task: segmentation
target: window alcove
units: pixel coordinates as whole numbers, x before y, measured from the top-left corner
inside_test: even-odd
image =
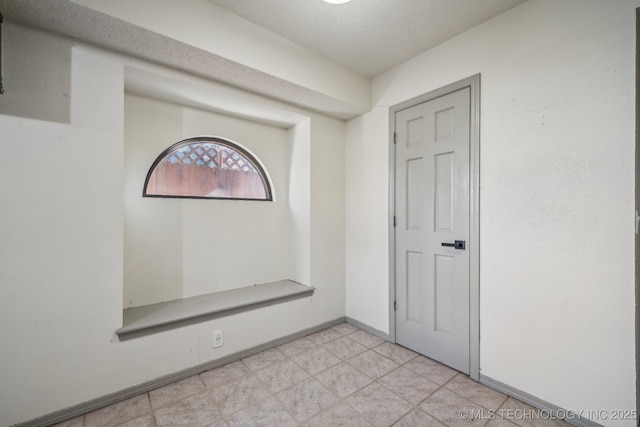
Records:
[[[294,300],[309,298],[314,292],[309,276],[309,232],[310,144],[308,120],[296,117],[297,122],[284,124],[196,108],[178,100],[125,92],[123,323],[117,334],[121,341],[219,318],[223,318],[275,304],[291,304]],[[167,175],[180,179],[191,174],[196,181],[213,181],[195,188],[172,182],[175,191],[159,191],[149,185],[159,170],[171,165],[175,170]],[[227,192],[244,174],[244,183],[252,182],[253,193]],[[168,82],[164,81],[157,87],[168,87]],[[152,79],[145,73],[145,83]]]

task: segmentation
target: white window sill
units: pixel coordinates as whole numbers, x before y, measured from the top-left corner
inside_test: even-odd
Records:
[[[290,280],[281,281],[268,283],[165,302],[127,309],[123,310],[123,327],[115,331],[121,341],[208,320],[308,296],[312,295],[315,289]]]

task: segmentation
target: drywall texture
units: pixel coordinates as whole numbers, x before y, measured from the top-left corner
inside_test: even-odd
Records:
[[[279,0],[276,8],[273,3],[260,0],[207,0],[246,19],[298,43],[365,76],[373,77],[511,8],[525,0],[444,1],[412,0],[408,1],[368,0],[364,2],[349,2],[336,6],[323,1]],[[328,24],[331,31],[326,31]]]
[[[124,68],[114,55],[68,41],[71,57],[71,98],[70,125],[1,115],[2,140],[11,145],[15,156],[5,156],[0,161],[0,177],[11,184],[0,186],[0,242],[0,281],[4,292],[0,302],[0,334],[7,344],[0,353],[0,426],[13,425],[264,343],[344,316],[344,219],[344,174],[325,160],[340,152],[344,138],[344,122],[295,109],[309,119],[300,131],[313,146],[308,151],[319,159],[311,159],[309,183],[314,205],[322,206],[321,215],[307,210],[307,224],[301,224],[297,240],[309,242],[307,273],[310,285],[317,287],[314,296],[127,341],[119,342],[113,331],[122,326],[125,197],[124,192]],[[224,347],[212,349],[211,331],[224,329]],[[183,122],[198,123],[200,119],[183,117]]]
[[[298,93],[291,98],[304,105],[305,98],[321,94],[333,99],[337,106],[343,102],[353,117],[353,111],[366,111],[370,104],[370,80],[328,59],[324,56],[303,47],[213,4],[203,0],[138,0],[134,2],[103,0],[72,0],[72,2],[90,9],[67,8],[82,17],[92,11],[96,11],[161,35],[201,50],[214,56],[227,59],[233,64],[250,67],[240,71],[251,77],[247,80],[237,81],[241,76],[218,74],[211,77],[228,80],[232,84],[245,84],[263,92],[269,89],[259,87],[265,84],[280,85],[279,79],[294,85],[281,85],[282,91]],[[176,50],[172,55],[188,63],[192,60],[180,50]],[[105,33],[99,28],[92,29],[110,40],[111,28],[107,27]],[[136,42],[129,41],[129,46],[120,46],[125,51],[137,50]],[[285,100],[291,93],[275,93],[271,96]],[[276,77],[275,81],[266,77]]]
[[[311,245],[310,241],[311,233],[310,220],[311,216],[310,185],[310,170],[308,166],[310,157],[310,120],[307,119],[288,129],[288,135],[290,151],[289,197],[288,201],[289,205],[289,252],[288,259],[289,273],[287,277],[300,283],[309,283],[311,271]],[[344,221],[341,225],[344,229]]]
[[[124,303],[126,308],[281,280],[289,277],[289,169],[291,164],[286,130],[200,110],[129,95],[125,99],[125,206]],[[274,202],[218,200],[199,200],[142,198],[142,189],[149,167],[159,154],[172,144],[184,139],[203,135],[219,136],[235,142],[250,150],[263,164],[270,176],[274,190]],[[309,156],[298,167],[309,170]],[[299,190],[308,195],[308,187]]]
[[[7,22],[2,25],[2,74],[4,93],[0,95],[0,114],[4,114],[65,123],[70,123],[70,61],[71,49],[64,39],[53,37],[41,31],[27,30],[23,27]],[[47,69],[47,74],[41,71]]]
[[[369,217],[362,212],[378,212],[387,202],[388,157],[388,107],[471,75],[481,72],[480,319],[480,373],[566,409],[635,409],[634,308],[634,92],[635,10],[640,1],[572,1],[532,0],[445,43],[374,79],[373,86],[374,111],[347,123],[347,200],[359,198],[365,205],[347,204],[347,315],[386,331],[388,323],[384,302],[387,278],[383,273],[374,277],[361,265],[373,266],[388,263],[388,251],[371,251],[371,246],[389,248],[386,237],[387,224],[375,215]],[[594,419],[605,425],[636,425],[634,420],[621,421]],[[366,147],[377,152],[363,157]]]
[[[389,220],[390,216],[389,191],[389,153],[388,128],[389,112],[386,106],[376,106],[370,113],[348,122],[346,133],[345,158],[349,166],[346,170],[346,243],[345,247],[346,267],[346,301],[349,316],[380,331],[389,332]]]

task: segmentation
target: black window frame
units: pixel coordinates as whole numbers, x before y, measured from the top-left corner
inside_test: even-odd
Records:
[[[142,197],[159,198],[188,199],[223,200],[265,201],[273,201],[273,191],[271,182],[266,171],[257,157],[241,146],[237,143],[221,137],[207,136],[200,136],[184,139],[173,144],[159,154],[149,169],[146,176],[143,188]],[[210,143],[224,146],[236,151],[247,159],[256,170],[262,181],[266,194],[265,198],[216,197],[210,196],[174,195],[148,194],[147,189],[149,181],[158,164],[164,160],[171,152],[183,146],[193,144],[198,142]]]

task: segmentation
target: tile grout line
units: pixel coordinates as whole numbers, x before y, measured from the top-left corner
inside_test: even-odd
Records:
[[[396,424],[413,412],[418,411],[445,425],[450,425],[438,417],[420,408],[426,401],[439,391],[445,390],[463,400],[486,410],[492,411],[476,401],[461,394],[457,391],[448,387],[461,374],[461,379],[468,378],[465,374],[456,371],[454,375],[441,384],[406,366],[411,362],[423,356],[417,353],[402,362],[404,355],[393,352],[396,347],[412,351],[396,344],[390,343],[393,347],[385,350],[388,355],[381,352],[388,341],[380,342],[370,347],[349,336],[361,332],[365,333],[364,337],[372,334],[361,329],[357,329],[344,333],[334,329],[340,325],[335,325],[324,330],[312,333],[238,360],[245,372],[240,376],[227,379],[221,384],[216,386],[227,385],[241,378],[250,376],[257,381],[266,392],[264,396],[227,414],[222,411],[222,402],[211,396],[215,386],[209,386],[202,375],[228,365],[228,364],[195,374],[182,380],[145,392],[145,398],[150,411],[151,422],[154,426],[158,426],[159,422],[156,411],[173,405],[177,405],[186,400],[201,393],[205,394],[210,398],[222,420],[230,425],[234,415],[247,409],[258,405],[272,398],[278,403],[279,409],[288,415],[298,425],[308,423],[317,418],[322,418],[323,414],[342,404],[347,408],[366,422],[375,424],[376,419],[372,420],[347,402],[348,398],[368,387],[375,384],[409,405],[409,409],[390,422],[390,426]],[[300,422],[287,403],[282,401],[281,393],[294,388],[304,381],[310,380],[319,383],[323,392],[328,392],[334,402],[325,407],[320,406],[319,410]],[[409,371],[419,377],[436,385],[436,389],[430,392],[415,404],[384,384],[379,381],[402,368]],[[369,380],[364,386],[358,386],[342,398],[339,393],[339,389],[329,385],[320,380],[318,376],[342,364],[344,364]],[[284,388],[273,391],[270,385],[267,381],[268,377],[261,378],[256,373],[273,368],[276,364],[289,362],[300,368],[308,377],[298,380],[294,380]],[[190,392],[176,400],[164,404],[157,408],[152,405],[152,391],[168,387],[196,376],[199,383],[203,388],[196,393]],[[292,358],[317,349],[324,351],[338,361],[332,365],[323,367],[319,372],[312,373]],[[368,364],[352,364],[347,362],[369,352],[377,357],[381,357],[395,365],[392,369],[374,378],[361,369]],[[252,369],[246,360],[270,350],[274,350],[283,358],[273,361],[268,357],[263,360],[269,361],[266,365]],[[347,357],[339,355],[338,347],[324,347],[343,338],[349,338],[353,343],[345,348],[355,347],[365,349]],[[313,345],[293,354],[288,354],[279,348],[290,343],[305,339]],[[495,411],[499,411],[509,401],[509,396],[504,396],[500,403]],[[86,413],[81,415],[80,426],[88,427]],[[325,341],[322,334],[331,335],[328,331],[334,332],[334,338]],[[123,422],[128,423],[137,419],[146,417],[145,414]],[[483,427],[491,420],[484,420]],[[350,350],[345,350],[343,354],[350,354]],[[309,337],[315,335],[316,341]],[[511,420],[504,419],[515,425]],[[440,365],[438,361],[432,361]],[[465,384],[459,386],[465,388]],[[491,401],[489,397],[485,400]]]

